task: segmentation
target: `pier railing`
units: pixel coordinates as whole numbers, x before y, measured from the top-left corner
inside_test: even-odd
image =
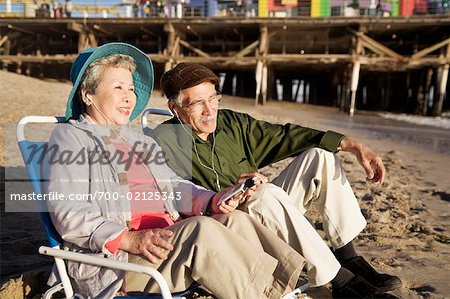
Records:
[[[284,18],[295,17],[327,18],[332,17],[403,17],[433,15],[445,15],[450,13],[450,0],[207,0],[122,0],[73,0],[69,1],[63,0],[56,1],[48,0],[5,0],[0,3],[0,17],[44,17],[51,18],[74,17],[93,17],[116,18],[130,17],[139,18],[168,17],[175,17],[179,18],[188,17],[278,17]],[[72,3],[70,13],[66,14],[65,8],[68,2]]]

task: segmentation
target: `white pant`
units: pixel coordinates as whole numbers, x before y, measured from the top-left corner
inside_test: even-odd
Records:
[[[307,261],[309,283],[317,286],[325,284],[334,278],[341,266],[326,244],[308,221],[303,215],[311,204],[315,204],[322,217],[325,234],[333,248],[340,248],[355,238],[364,228],[366,223],[343,169],[339,161],[334,154],[321,149],[314,148],[303,153],[293,160],[289,166],[270,184],[265,184],[256,191],[243,208],[246,212],[257,219],[304,256]]]

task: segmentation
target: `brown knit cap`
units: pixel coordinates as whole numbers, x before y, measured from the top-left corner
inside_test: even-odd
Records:
[[[180,63],[174,68],[164,73],[161,78],[160,83],[162,91],[168,99],[173,99],[180,91],[200,84],[204,82],[209,82],[215,85],[219,84],[220,80],[211,70],[204,66],[199,64]]]

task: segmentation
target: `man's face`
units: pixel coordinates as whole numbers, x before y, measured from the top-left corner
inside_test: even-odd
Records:
[[[178,103],[170,102],[169,104],[171,109],[177,112],[180,119],[184,124],[188,124],[192,126],[192,129],[201,139],[206,140],[211,133],[215,131],[216,127],[217,115],[219,103],[222,96],[218,95],[213,84],[208,82],[205,82],[193,87],[180,91]]]

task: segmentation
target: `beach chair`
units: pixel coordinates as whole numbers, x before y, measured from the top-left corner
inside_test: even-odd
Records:
[[[168,110],[160,109],[151,108],[144,110],[144,111],[141,116],[141,123],[142,129],[144,134],[147,135],[149,134],[151,130],[148,126],[148,116],[149,114],[166,116],[171,117],[173,116],[172,112]]]
[[[199,286],[195,284],[185,291],[177,293],[171,294],[166,281],[162,275],[156,269],[135,264],[115,261],[109,259],[90,256],[61,249],[62,239],[56,230],[45,207],[41,206],[41,210],[40,215],[46,231],[49,246],[41,246],[38,253],[53,257],[61,281],[45,292],[43,296],[44,299],[52,298],[54,294],[60,291],[64,292],[66,298],[77,298],[71,285],[64,260],[71,260],[83,263],[107,267],[126,271],[130,271],[148,275],[156,280],[161,290],[161,295],[154,295],[143,298],[181,298]],[[48,124],[65,123],[65,117],[39,116],[24,116],[18,123],[16,133],[18,143],[33,190],[37,194],[42,194],[41,189],[40,154],[46,142],[38,142],[25,139],[25,125],[32,123]],[[34,155],[30,155],[33,148],[36,149],[35,144],[39,150]],[[38,201],[40,205],[45,205],[45,203]],[[117,297],[129,299],[134,297]],[[147,289],[143,292],[147,293]],[[29,161],[30,157],[33,160]]]

